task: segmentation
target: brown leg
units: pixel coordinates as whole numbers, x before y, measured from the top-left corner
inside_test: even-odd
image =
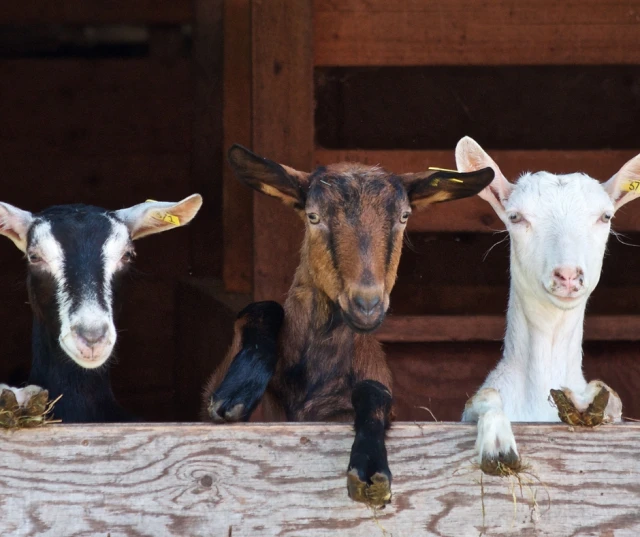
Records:
[[[282,307],[275,302],[265,302],[252,303],[239,313],[234,329],[234,340],[225,360],[209,381],[204,393],[204,417],[215,422],[246,421],[260,401],[274,372],[277,361],[278,336],[284,315]]]

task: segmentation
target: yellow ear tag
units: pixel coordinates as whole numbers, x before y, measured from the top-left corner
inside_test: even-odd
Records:
[[[166,222],[176,226],[180,226],[180,221],[178,216],[165,212],[159,210],[155,212],[152,216],[154,219]],[[145,201],[148,203],[153,203],[157,201],[149,199]]]
[[[447,169],[435,167],[429,167],[428,170],[435,171],[441,171],[455,173],[460,173],[456,170]],[[459,183],[463,183],[463,180],[455,178],[447,178],[448,181]],[[439,182],[439,179],[434,179],[431,183],[432,186],[438,186]]]
[[[636,181],[631,181],[622,185],[621,190],[629,192],[640,192],[640,180],[634,180]]]
[[[437,167],[429,167],[428,170],[439,171],[450,172],[454,173],[458,173],[458,170],[454,170],[441,168]]]

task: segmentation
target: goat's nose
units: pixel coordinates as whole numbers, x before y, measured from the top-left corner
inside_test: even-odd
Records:
[[[377,295],[370,296],[362,295],[356,295],[354,298],[354,302],[359,309],[366,315],[371,315],[381,300],[381,297]]]
[[[89,347],[92,347],[101,342],[106,336],[108,330],[108,326],[105,322],[105,324],[98,326],[86,327],[82,325],[78,325],[74,327],[74,331],[79,338]]]
[[[584,283],[584,272],[580,267],[568,266],[559,266],[553,270],[553,276],[554,282],[558,285],[569,289],[576,290],[582,287]]]

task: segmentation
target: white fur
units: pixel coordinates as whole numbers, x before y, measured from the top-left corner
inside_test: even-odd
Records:
[[[620,184],[613,188],[611,182],[603,184],[581,173],[559,175],[543,172],[525,174],[513,185],[506,180],[493,160],[471,138],[463,138],[456,149],[457,168],[463,172],[491,165],[496,173],[495,181],[479,195],[491,204],[506,226],[511,238],[511,280],[503,358],[486,379],[480,390],[467,404],[463,417],[463,421],[478,421],[478,439],[476,444],[480,457],[496,457],[512,449],[517,453],[516,443],[511,430],[510,421],[559,421],[557,410],[548,401],[550,389],[568,388],[582,404],[589,404],[598,391],[586,382],[582,370],[582,343],[584,316],[587,299],[599,281],[610,224],[601,219],[604,214],[613,214],[621,197]],[[621,418],[621,402],[613,391],[606,411],[612,421]],[[568,285],[554,274],[566,267],[580,271],[582,276]],[[521,222],[513,223],[510,215],[525,217]]]

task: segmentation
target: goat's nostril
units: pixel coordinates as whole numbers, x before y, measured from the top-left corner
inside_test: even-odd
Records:
[[[359,309],[364,313],[368,315],[372,313],[381,300],[380,296],[373,296],[367,297],[360,295],[356,295],[354,298],[354,302]]]
[[[74,328],[74,331],[78,337],[82,339],[87,346],[91,347],[101,342],[105,337],[107,333],[108,329],[108,325],[106,323],[100,326],[84,327],[86,326],[79,325]]]
[[[579,267],[564,266],[554,269],[553,274],[553,279],[559,284],[566,286],[575,286],[576,284],[582,286],[584,283],[584,271]]]

